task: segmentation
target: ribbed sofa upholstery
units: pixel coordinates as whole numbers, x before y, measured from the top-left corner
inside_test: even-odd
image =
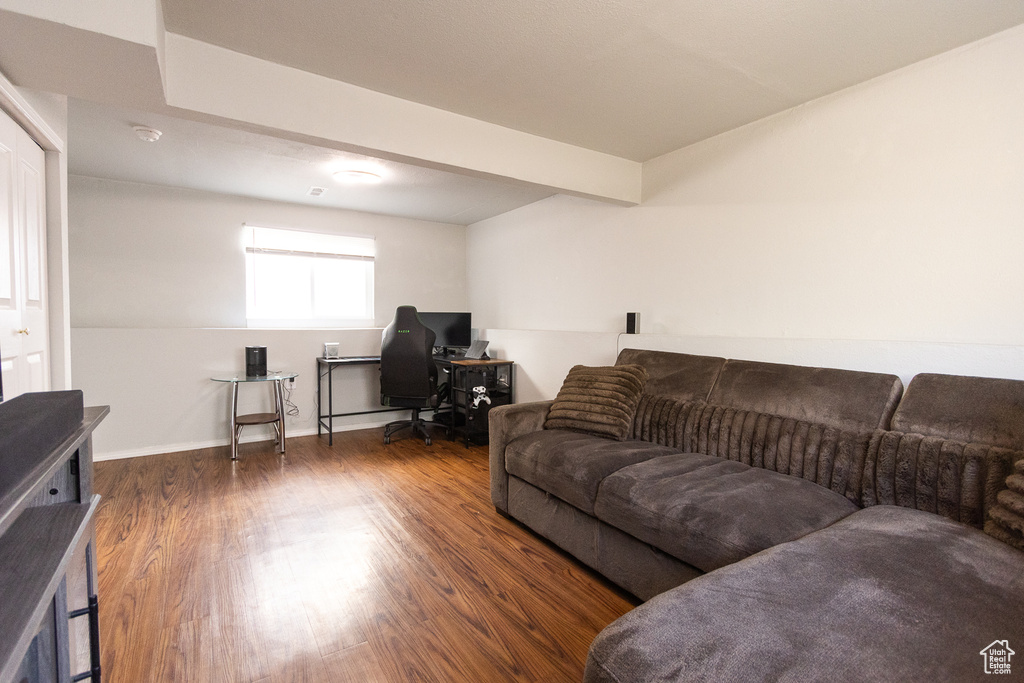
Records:
[[[634,436],[636,440],[670,446],[685,453],[700,453],[806,479],[847,497],[854,502],[860,502],[863,471],[873,433],[868,431],[852,431],[814,422],[693,401],[682,402],[659,396],[648,395],[642,398],[634,423]]]

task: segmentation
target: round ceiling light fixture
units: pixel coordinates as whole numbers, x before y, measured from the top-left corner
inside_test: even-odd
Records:
[[[156,129],[144,126],[133,126],[133,129],[140,140],[147,142],[156,142],[162,136],[162,132]]]
[[[380,173],[374,171],[363,169],[350,168],[337,171],[332,176],[339,182],[354,184],[373,184],[380,183],[383,179]]]

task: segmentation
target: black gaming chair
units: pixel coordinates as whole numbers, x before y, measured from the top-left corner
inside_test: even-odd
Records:
[[[437,388],[438,371],[433,358],[433,346],[437,335],[420,321],[415,306],[399,306],[394,321],[384,329],[382,340],[380,368],[381,376],[381,403],[386,406],[412,408],[412,419],[390,423],[385,426],[384,444],[390,443],[391,434],[402,428],[411,427],[414,433],[423,436],[426,446],[432,443],[426,428],[427,423],[418,415],[422,409],[436,409],[440,401]]]

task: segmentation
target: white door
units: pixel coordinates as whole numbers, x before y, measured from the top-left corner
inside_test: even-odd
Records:
[[[0,369],[5,399],[30,391],[46,391],[50,388],[46,279],[44,152],[19,126],[4,113],[0,111]]]

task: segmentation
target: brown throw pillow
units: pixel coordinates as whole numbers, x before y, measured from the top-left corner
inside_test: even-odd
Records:
[[[577,365],[570,370],[550,410],[544,426],[545,429],[565,429],[583,432],[624,441],[631,434],[633,418],[648,378],[648,371],[641,365],[627,365],[596,367]]]

